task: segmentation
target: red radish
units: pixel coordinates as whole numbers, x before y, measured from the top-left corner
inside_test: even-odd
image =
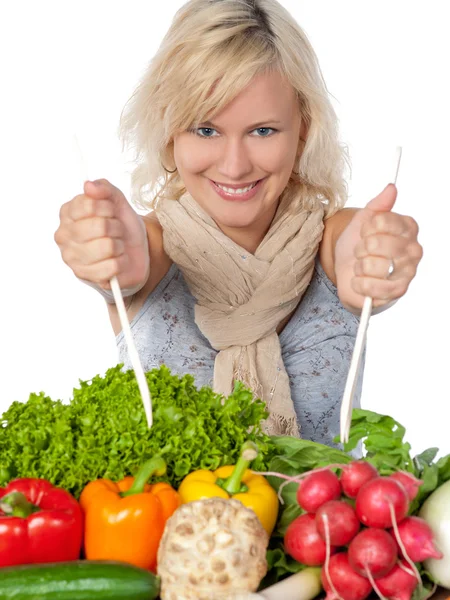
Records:
[[[350,498],[355,498],[363,484],[372,479],[379,476],[377,469],[369,463],[360,459],[359,461],[354,461],[342,468],[342,472],[340,478],[342,489],[345,495]]]
[[[356,498],[356,513],[362,524],[369,527],[382,528],[393,527],[392,519],[390,507],[392,504],[394,511],[395,518],[398,523],[405,518],[408,512],[409,507],[408,496],[403,486],[392,478],[380,476],[365,483],[361,488]]]
[[[284,538],[284,544],[286,553],[288,554],[298,562],[310,566],[320,566],[325,562],[326,552],[326,545],[320,536],[316,526],[315,515],[307,513],[299,516],[295,520],[291,522],[286,531]],[[331,547],[331,553],[335,552],[337,548]]]
[[[312,472],[300,482],[297,492],[297,501],[301,508],[310,513],[315,513],[320,506],[326,502],[331,500],[335,500],[339,498],[341,494],[341,488],[339,479],[335,473],[330,470],[326,469],[315,472]]]
[[[385,576],[391,571],[395,564],[398,556],[396,543],[392,537],[386,530],[370,528],[362,531],[351,541],[348,550],[348,556],[350,565],[356,572],[362,576],[368,577],[368,572],[375,579]]]
[[[347,552],[341,552],[331,557],[329,562],[328,575],[322,568],[321,577],[323,586],[327,594],[325,600],[363,600],[368,597],[373,588],[367,578],[362,577],[353,570],[349,563]]]
[[[402,485],[403,485],[407,493],[408,497],[410,501],[414,500],[423,481],[416,479],[412,474],[402,471],[398,471],[390,475],[389,477],[397,481]]]
[[[325,542],[326,538],[324,523],[324,515],[328,516],[328,526],[330,542],[331,546],[343,546],[348,544],[358,532],[360,528],[360,523],[356,515],[354,508],[345,501],[333,500],[322,505],[318,510],[316,514],[316,523],[319,534]]]
[[[434,535],[432,530],[424,519],[414,516],[409,516],[402,521],[398,526],[398,533],[406,553],[413,562],[422,562],[428,558],[443,559],[443,554],[435,547],[433,539]],[[395,538],[395,533],[391,531],[392,536]]]
[[[397,563],[392,570],[384,577],[377,580],[377,587],[380,593],[388,600],[410,600],[413,592],[418,584],[418,580],[409,567],[407,563],[402,561],[401,563]]]

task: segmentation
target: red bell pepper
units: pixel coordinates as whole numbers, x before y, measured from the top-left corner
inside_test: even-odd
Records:
[[[21,478],[11,482],[4,488],[0,488],[0,567],[23,564],[68,561],[78,559],[81,551],[83,528],[83,518],[80,505],[70,493],[53,485],[44,479]]]

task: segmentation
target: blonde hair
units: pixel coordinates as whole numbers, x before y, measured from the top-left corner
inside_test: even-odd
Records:
[[[312,207],[319,201],[324,204],[325,214],[329,216],[344,206],[347,198],[347,188],[344,178],[344,170],[348,162],[346,150],[339,142],[337,120],[316,56],[305,34],[290,14],[275,0],[190,0],[177,12],[169,29],[137,88],[127,103],[121,116],[120,133],[125,146],[133,149],[137,165],[132,174],[132,201],[142,208],[154,208],[159,197],[178,199],[187,191],[177,171],[167,172],[174,169],[173,140],[176,134],[211,119],[246,87],[254,77],[271,69],[278,69],[296,90],[301,115],[307,129],[306,142],[299,141],[299,157],[284,193],[301,194]]]

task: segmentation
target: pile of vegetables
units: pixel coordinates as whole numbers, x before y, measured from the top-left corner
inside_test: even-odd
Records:
[[[436,460],[438,448],[431,448],[413,457],[402,426],[391,417],[364,410],[354,410],[349,442],[341,449],[291,437],[268,437],[259,427],[266,414],[264,405],[239,383],[229,398],[220,397],[209,388],[197,389],[191,376],[176,377],[165,367],[146,373],[154,405],[154,425],[149,431],[134,374],[117,366],[87,382],[80,382],[69,405],[34,393],[26,403],[14,402],[0,420],[0,487],[0,527],[10,528],[0,554],[0,598],[82,599],[95,596],[102,600],[150,600],[161,594],[161,599],[216,598],[311,600],[324,588],[328,600],[363,600],[373,593],[385,600],[425,600],[438,584],[450,587],[450,455]],[[70,532],[73,548],[56,543],[46,521]],[[358,445],[364,449],[364,459],[355,459],[351,453]],[[30,536],[34,520],[41,523],[41,529]],[[65,501],[58,505],[60,491]]]
[[[124,372],[118,364],[107,371],[104,377],[96,376],[90,381],[81,381],[69,404],[53,400],[44,394],[31,394],[27,403],[13,402],[0,420],[0,486],[17,477],[39,477],[67,490],[78,498],[85,484],[98,478],[105,478],[117,481],[128,475],[134,475],[143,463],[157,454],[163,457],[168,469],[163,479],[176,487],[188,473],[198,469],[216,469],[220,466],[235,463],[244,442],[250,440],[256,443],[260,451],[253,468],[264,470],[276,450],[269,437],[261,433],[260,422],[267,415],[264,403],[258,400],[254,401],[252,393],[239,384],[225,401],[208,387],[197,389],[191,375],[180,377],[172,375],[167,367],[163,366],[146,374],[153,401],[153,426],[149,431],[135,375],[132,371]]]
[[[365,456],[364,461],[375,468],[379,476],[406,481],[409,493],[408,516],[425,517],[423,510],[432,502],[433,510],[427,509],[426,520],[434,532],[437,550],[444,553],[444,559],[432,558],[415,564],[422,578],[423,591],[417,586],[412,598],[423,597],[432,590],[437,582],[450,588],[450,508],[450,477],[450,454],[436,460],[439,448],[430,448],[415,456],[411,456],[411,447],[405,440],[405,428],[392,417],[365,410],[354,409],[349,440],[343,451],[304,440],[282,437],[274,438],[278,455],[271,460],[269,470],[298,480],[287,484],[278,476],[267,476],[270,482],[279,492],[282,502],[276,528],[271,538],[268,553],[269,571],[262,585],[269,585],[306,568],[307,564],[295,560],[285,551],[284,537],[290,524],[306,511],[298,504],[297,495],[300,475],[335,464],[341,465],[342,475],[346,466],[354,462],[351,452],[362,443]],[[439,493],[441,489],[447,490],[448,497]],[[351,505],[355,500],[343,495]],[[436,516],[430,519],[430,511]],[[436,504],[435,495],[440,496]]]

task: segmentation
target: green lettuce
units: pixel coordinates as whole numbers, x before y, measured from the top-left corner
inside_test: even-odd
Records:
[[[154,422],[152,428],[148,428],[136,380],[133,371],[123,371],[120,364],[107,371],[104,376],[96,376],[90,381],[80,381],[69,404],[53,400],[44,394],[31,394],[27,403],[13,402],[3,415],[0,424],[0,486],[17,477],[35,477],[44,478],[78,496],[89,481],[102,477],[118,480],[129,474],[134,474],[141,464],[156,453],[163,455],[168,467],[166,480],[177,486],[185,475],[196,469],[214,469],[222,465],[235,463],[245,440],[253,440],[261,450],[253,468],[264,470],[275,451],[274,443],[260,431],[260,422],[267,414],[263,401],[253,399],[253,394],[239,382],[229,397],[225,399],[207,387],[196,389],[192,375],[174,376],[165,365],[146,374],[152,397]]]

